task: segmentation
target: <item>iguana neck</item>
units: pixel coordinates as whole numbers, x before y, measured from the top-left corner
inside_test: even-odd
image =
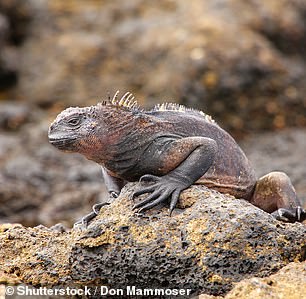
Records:
[[[98,121],[100,119],[105,127],[106,127],[110,135],[116,134],[119,131],[127,131],[127,129],[134,125],[135,121],[136,113],[127,109],[123,107],[118,107],[110,106],[106,105],[108,106],[103,106],[97,109],[100,109],[99,114]]]
[[[104,165],[106,161],[112,160],[114,156],[117,156],[129,149],[133,140],[134,133],[144,126],[139,126],[139,123],[146,123],[145,117],[139,112],[129,110],[123,107],[116,107],[109,105],[105,106],[97,107],[96,127],[91,139],[92,146],[89,152],[84,154],[87,158],[96,162],[102,165]]]

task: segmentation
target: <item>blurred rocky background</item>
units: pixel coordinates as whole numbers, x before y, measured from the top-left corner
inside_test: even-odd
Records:
[[[210,114],[239,140],[256,168],[258,175],[262,175],[272,170],[284,170],[290,175],[302,199],[306,198],[305,166],[306,122],[306,0],[235,0],[231,1],[221,0],[158,0],[154,1],[136,0],[123,1],[65,0],[0,0],[0,222],[20,222],[31,227],[38,224],[51,225],[60,222],[70,226],[76,219],[90,210],[91,206],[106,195],[98,166],[76,155],[64,154],[51,147],[47,139],[47,131],[49,124],[60,110],[68,106],[93,104],[118,90],[133,92],[141,105],[148,107],[160,102],[173,101],[200,109]]]

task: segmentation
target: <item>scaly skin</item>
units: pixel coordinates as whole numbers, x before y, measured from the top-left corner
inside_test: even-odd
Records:
[[[134,197],[147,193],[151,193],[140,203],[133,208],[143,211],[151,208],[162,202],[170,200],[170,215],[175,207],[181,191],[193,184],[203,184],[222,193],[227,193],[239,198],[243,198],[273,215],[280,220],[292,222],[305,220],[306,212],[302,209],[290,180],[284,173],[274,172],[267,175],[257,181],[253,169],[245,155],[234,139],[208,116],[202,112],[186,108],[176,104],[162,104],[149,111],[144,111],[138,107],[131,94],[127,93],[118,101],[116,93],[113,99],[94,106],[82,108],[69,108],[60,113],[50,127],[48,136],[51,144],[64,151],[79,153],[101,165],[103,174],[107,188],[112,197],[117,197],[121,189],[128,181],[147,181],[151,184],[136,191]],[[96,215],[103,204],[94,205],[94,211],[85,217],[83,222],[87,223]]]

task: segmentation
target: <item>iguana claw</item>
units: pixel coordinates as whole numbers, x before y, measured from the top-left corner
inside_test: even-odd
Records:
[[[146,175],[140,178],[140,182],[146,181],[146,182],[150,181],[154,184],[146,187],[142,187],[133,194],[133,198],[146,193],[151,193],[149,196],[139,203],[134,205],[132,209],[139,209],[138,212],[142,212],[151,208],[165,201],[170,200],[169,214],[171,215],[176,205],[179,198],[180,192],[186,188],[182,188],[182,183],[176,179],[168,175],[160,177],[155,176],[151,175]]]
[[[78,227],[86,228],[90,221],[96,217],[99,213],[99,212],[103,206],[111,204],[108,202],[102,202],[104,203],[99,203],[94,205],[92,208],[93,211],[83,217],[72,226],[75,228],[80,228]]]
[[[298,221],[300,222],[306,220],[306,209],[305,211],[302,207],[298,206],[298,207],[290,209],[281,208],[272,213],[271,215],[276,218],[276,219],[281,221],[288,222],[292,223]]]

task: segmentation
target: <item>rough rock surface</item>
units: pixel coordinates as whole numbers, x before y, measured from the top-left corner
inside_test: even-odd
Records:
[[[233,1],[195,0],[190,3],[183,0],[161,0],[150,2],[144,0],[118,1],[90,1],[33,0],[26,2],[31,6],[32,18],[28,31],[28,36],[23,45],[19,57],[19,82],[12,96],[34,102],[44,107],[56,103],[60,106],[92,103],[109,92],[113,93],[116,89],[129,90],[136,93],[141,102],[163,101],[168,100],[179,101],[193,107],[199,107],[223,121],[225,127],[237,133],[248,129],[278,128],[288,126],[306,124],[306,104],[304,95],[306,91],[305,45],[306,27],[305,19],[306,1],[296,0],[271,0],[262,2],[238,0]]]
[[[236,284],[234,288],[224,297],[205,295],[207,294],[200,295],[198,299],[234,299],[238,298],[245,299],[279,299],[283,298],[290,299],[298,299],[302,298],[306,291],[306,261],[299,263],[290,263],[275,274],[265,278],[253,278],[244,280]]]
[[[276,221],[268,214],[241,200],[226,196],[196,185],[183,193],[180,204],[181,209],[176,209],[173,216],[169,218],[167,208],[155,209],[144,214],[135,214],[131,209],[133,203],[130,197],[136,184],[129,184],[118,199],[101,211],[100,215],[84,231],[60,232],[42,227],[26,228],[19,226],[9,228],[4,226],[0,235],[0,257],[3,272],[14,275],[24,283],[36,285],[106,285],[118,287],[133,285],[140,287],[188,287],[197,292],[220,295],[230,290],[235,282],[255,276],[263,277],[272,274],[290,262],[305,260],[306,228],[303,224],[286,224]]]
[[[252,278],[248,280],[243,281],[237,284],[233,290],[229,292],[225,298],[226,299],[244,298],[247,299],[277,299],[282,298],[299,299],[303,297],[306,291],[306,261],[301,263],[291,263],[282,269],[277,273],[266,278],[258,279],[260,278]]]

